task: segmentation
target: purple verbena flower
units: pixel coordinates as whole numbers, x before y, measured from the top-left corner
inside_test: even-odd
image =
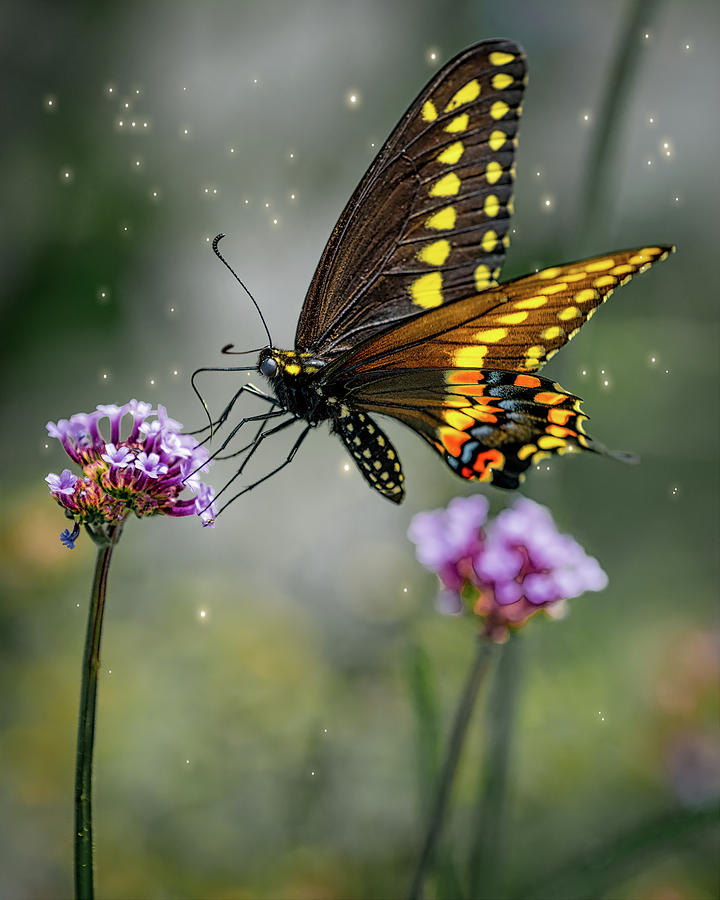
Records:
[[[459,590],[465,580],[468,564],[482,547],[483,539],[481,528],[487,518],[488,502],[481,494],[468,497],[459,497],[452,500],[446,509],[420,513],[413,517],[408,530],[408,537],[416,546],[416,554],[419,561],[437,575],[449,590]]]
[[[65,469],[60,475],[50,473],[46,479],[51,492],[75,523],[73,531],[64,530],[60,541],[69,548],[73,547],[81,524],[99,531],[107,525],[120,524],[133,512],[138,516],[157,515],[184,516],[198,514],[204,525],[211,524],[215,514],[212,491],[194,473],[188,483],[196,496],[182,497],[186,479],[199,468],[207,469],[208,452],[189,435],[180,434],[181,424],[168,417],[165,407],[159,406],[156,415],[148,403],[132,400],[122,406],[100,404],[93,413],[73,415],[69,420],[47,423],[48,434],[60,440],[69,457],[82,468],[82,478]],[[103,435],[104,420],[109,420],[109,438]],[[124,416],[132,418],[123,428]]]
[[[540,608],[557,614],[564,602],[589,590],[602,590],[607,584],[607,576],[595,559],[587,555],[581,546],[569,536],[559,533],[549,510],[523,497],[486,524],[487,501],[482,497],[453,499],[446,510],[419,514],[412,520],[408,535],[416,543],[418,560],[439,576],[441,583],[442,610],[456,612],[462,608],[462,597],[472,597],[472,611],[485,620],[488,634],[496,640],[503,639],[509,626],[518,627]]]

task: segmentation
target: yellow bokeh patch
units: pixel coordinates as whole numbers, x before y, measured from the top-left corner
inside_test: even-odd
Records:
[[[487,230],[482,238],[481,243],[482,250],[488,253],[492,252],[496,246],[497,242],[497,234],[492,230]]]
[[[490,114],[492,118],[497,120],[502,118],[506,115],[509,110],[509,106],[503,101],[497,101],[493,103],[490,109]]]
[[[423,105],[421,113],[422,119],[426,122],[431,122],[437,120],[437,111],[432,101],[428,100]]]
[[[494,66],[502,66],[512,62],[515,58],[515,55],[499,51],[494,51],[489,54],[489,61]]]
[[[496,195],[491,194],[486,197],[484,205],[484,212],[487,217],[495,217],[500,209],[500,204]]]
[[[508,137],[502,130],[494,130],[491,134],[488,140],[488,144],[493,152],[497,152],[504,144],[507,141]]]
[[[465,104],[473,101],[480,95],[481,89],[480,85],[477,79],[473,79],[456,92],[445,108],[444,112],[449,112]]]
[[[512,76],[506,73],[497,73],[492,77],[491,82],[493,88],[497,90],[505,90],[514,80]]]
[[[467,113],[460,114],[462,115],[457,116],[450,121],[444,130],[449,133],[458,133],[467,129],[469,121],[469,117]]]
[[[464,150],[464,145],[460,140],[443,149],[436,158],[439,162],[451,165],[457,163],[463,154]]]
[[[456,220],[456,209],[452,206],[447,206],[432,215],[426,220],[425,224],[427,228],[435,230],[448,230],[454,227]]]
[[[437,196],[439,197],[452,196],[458,193],[461,183],[460,179],[455,172],[451,172],[441,178],[433,184],[429,192],[430,196]]]
[[[425,263],[436,266],[441,266],[445,261],[450,252],[451,248],[450,242],[445,239],[440,239],[422,248],[417,255],[420,260]]]
[[[431,272],[416,279],[408,286],[413,303],[423,308],[432,308],[441,305],[443,301],[442,290],[442,275],[438,272]]]

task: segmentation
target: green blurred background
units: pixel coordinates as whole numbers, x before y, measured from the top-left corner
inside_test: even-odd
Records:
[[[618,117],[601,192],[585,217],[589,161],[598,138],[602,101],[633,5],[619,2],[333,2],[62,4],[33,0],[4,7],[2,31],[2,287],[3,519],[0,525],[3,705],[0,727],[1,894],[13,898],[56,898],[70,895],[74,748],[81,654],[94,549],[84,537],[70,553],[57,540],[65,522],[42,478],[66,465],[60,446],[45,439],[44,422],[135,396],[162,404],[189,427],[203,422],[188,379],[196,366],[222,364],[221,345],[259,346],[264,334],[248,301],[210,251],[209,238],[225,230],[225,252],[257,296],[279,346],[290,346],[302,298],[333,222],[380,144],[436,67],[473,41],[502,35],[520,41],[529,57],[530,77],[518,152],[517,217],[505,276],[621,247],[676,242],[677,254],[622,289],[545,371],[584,398],[598,439],[642,455],[639,468],[597,458],[566,458],[530,475],[524,493],[551,507],[560,527],[576,536],[609,573],[609,589],[576,601],[566,621],[533,620],[522,639],[523,675],[508,810],[506,889],[515,898],[559,872],[552,896],[695,900],[718,896],[712,837],[686,818],[714,803],[720,784],[718,721],[718,218],[720,180],[717,175],[720,8],[715,1],[645,3],[631,32],[628,77],[612,104]],[[415,718],[408,681],[409,662],[420,647],[431,662],[445,730],[473,648],[470,625],[433,612],[434,580],[417,566],[405,534],[411,514],[469,492],[410,431],[389,424],[405,466],[409,496],[399,510],[372,493],[322,428],[308,439],[292,467],[230,508],[211,531],[192,521],[131,521],[113,560],[103,649],[96,764],[97,895],[106,898],[388,898],[403,895],[421,837]],[[482,722],[478,717],[459,780],[446,843],[463,862],[480,764]],[[237,384],[237,376],[215,376],[206,383],[216,410]],[[260,473],[282,454],[281,439],[262,459]],[[513,498],[485,487],[496,511]],[[219,488],[230,469],[216,467],[211,479]]]

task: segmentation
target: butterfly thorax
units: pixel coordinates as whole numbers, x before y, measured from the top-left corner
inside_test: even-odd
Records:
[[[280,350],[275,348],[269,348],[261,352],[258,363],[258,371],[268,379],[279,402],[287,411],[313,425],[325,420],[335,418],[338,414],[339,398],[328,396],[317,374],[328,363],[308,352]]]

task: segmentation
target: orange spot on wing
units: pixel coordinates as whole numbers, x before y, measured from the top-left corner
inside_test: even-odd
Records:
[[[448,384],[463,385],[468,385],[475,384],[485,379],[482,371],[464,370],[459,371],[449,371],[446,376],[446,381]]]
[[[554,405],[560,403],[565,399],[564,395],[559,394],[552,392],[539,392],[534,397],[536,402],[547,405]]]
[[[489,481],[492,475],[491,470],[494,468],[500,468],[504,465],[505,459],[504,455],[496,449],[492,449],[478,454],[473,463],[472,469],[478,474],[478,480],[483,481]]]
[[[440,439],[445,450],[453,457],[459,457],[461,452],[462,447],[465,442],[470,439],[469,435],[464,432],[449,428],[440,428],[439,433]]]
[[[516,386],[527,387],[539,387],[541,383],[540,379],[534,376],[526,375],[518,375],[514,382]]]
[[[574,414],[572,410],[562,409],[551,409],[548,413],[548,418],[551,423],[558,425],[566,425],[568,421]]]

